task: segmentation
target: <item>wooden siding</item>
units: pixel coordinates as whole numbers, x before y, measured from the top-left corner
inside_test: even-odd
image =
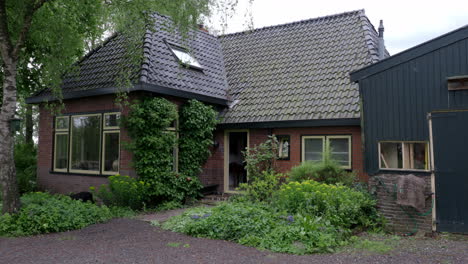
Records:
[[[429,131],[427,119],[427,114],[434,111],[447,110],[468,109],[468,90],[451,91],[447,90],[447,78],[453,76],[468,75],[468,36],[465,38],[389,68],[359,80],[363,111],[363,131],[365,135],[365,146],[366,170],[370,175],[378,173],[378,142],[384,140],[407,141],[429,141]]]

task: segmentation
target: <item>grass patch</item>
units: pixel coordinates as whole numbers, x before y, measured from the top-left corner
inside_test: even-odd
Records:
[[[182,244],[178,242],[170,242],[166,244],[168,245],[166,246],[171,247],[176,247],[176,248],[180,246]]]
[[[402,237],[391,235],[381,234],[377,233],[371,234],[366,234],[362,236],[354,236],[348,241],[348,245],[340,249],[341,252],[350,253],[362,253],[383,254],[387,254],[396,249]]]

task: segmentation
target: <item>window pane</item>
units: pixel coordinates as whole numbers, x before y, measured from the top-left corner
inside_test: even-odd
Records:
[[[55,169],[65,169],[67,168],[68,160],[68,135],[66,134],[58,134],[56,135],[55,148]]]
[[[191,55],[184,51],[182,51],[178,49],[173,48],[172,50],[179,60],[184,64],[185,64],[197,67],[201,67],[201,66],[195,58]]]
[[[402,168],[402,144],[400,143],[380,143],[380,147],[381,153],[380,152],[381,166],[383,168]]]
[[[118,127],[120,124],[120,114],[105,114],[105,127]]]
[[[347,138],[330,138],[329,140],[330,150],[331,156],[333,160],[337,161],[340,165],[344,166],[348,166],[350,165],[349,156],[349,139]]]
[[[281,138],[279,139],[278,156],[280,158],[288,158],[289,156],[289,146],[290,148],[289,139],[287,138]]]
[[[104,133],[104,171],[109,172],[118,172],[119,170],[119,147],[120,143],[119,140],[120,134],[118,133]]]
[[[323,139],[319,138],[308,138],[304,139],[304,160],[315,161],[322,161],[323,157]]]
[[[428,168],[427,166],[426,151],[426,143],[404,143],[404,148],[406,160],[404,160],[404,168],[407,169],[415,169],[424,170]]]
[[[80,116],[76,117],[72,117],[72,140],[71,147],[72,145],[71,162],[71,169],[78,170],[95,171],[99,171],[100,142],[100,116]]]
[[[69,127],[69,118],[68,116],[66,117],[57,117],[56,120],[56,129],[68,129]]]

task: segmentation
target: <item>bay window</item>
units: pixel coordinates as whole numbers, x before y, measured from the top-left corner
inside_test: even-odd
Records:
[[[90,114],[63,116],[56,117],[55,122],[54,153],[54,171],[63,172],[95,174],[117,174],[119,170],[120,138],[120,129],[119,127],[120,113],[100,113],[98,114]]]
[[[323,161],[325,151],[328,151],[332,159],[334,160],[344,168],[347,169],[351,169],[351,136],[345,135],[332,135],[328,136],[302,136],[302,161],[308,161],[319,162]]]

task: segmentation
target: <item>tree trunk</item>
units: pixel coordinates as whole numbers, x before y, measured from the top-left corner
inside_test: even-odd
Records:
[[[17,71],[16,66],[17,62],[12,58],[10,56],[10,60],[4,62],[3,98],[0,116],[0,178],[2,185],[2,192],[3,204],[2,213],[16,213],[20,208],[19,194],[16,176],[16,172],[13,153],[14,149],[14,145],[13,134],[10,129],[10,119],[14,118],[16,107],[17,98],[16,91],[16,75]]]
[[[33,116],[32,118],[33,112],[33,107],[31,104],[27,104],[26,106],[25,123],[25,143],[30,144],[32,145],[33,143]]]

